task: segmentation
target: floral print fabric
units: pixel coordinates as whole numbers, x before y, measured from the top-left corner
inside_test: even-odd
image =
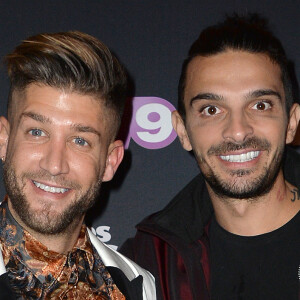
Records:
[[[89,239],[85,225],[82,226],[78,239],[72,250],[66,254],[57,253],[48,249],[25,230],[14,220],[8,209],[6,200],[0,207],[0,242],[3,257],[10,283],[18,299],[83,299],[87,300],[92,299],[102,299],[125,300],[124,296],[114,283],[110,275],[97,252],[94,248]]]

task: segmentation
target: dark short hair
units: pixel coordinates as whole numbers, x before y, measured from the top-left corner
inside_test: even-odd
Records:
[[[207,28],[203,30],[198,38],[192,45],[189,51],[188,55],[183,64],[178,87],[178,110],[184,121],[185,115],[184,96],[186,80],[186,74],[188,66],[192,59],[198,56],[206,57],[221,53],[229,50],[246,51],[252,53],[265,54],[275,63],[280,67],[282,80],[284,88],[286,101],[286,109],[288,113],[293,102],[293,92],[291,79],[289,71],[289,62],[281,43],[272,33],[268,28],[267,21],[256,14],[249,14],[246,16],[235,15],[228,17],[221,23]]]
[[[8,102],[8,118],[11,119],[11,114],[13,102],[13,92],[18,91],[24,91],[28,85],[32,83],[43,84],[60,89],[66,89],[70,92],[75,92],[85,95],[90,95],[104,102],[105,107],[109,108],[112,112],[111,121],[112,132],[115,135],[120,125],[125,103],[127,88],[127,82],[124,69],[117,59],[103,43],[94,37],[84,33],[76,31],[48,34],[48,33],[32,36],[25,40],[11,53],[5,57],[8,73],[11,84]]]

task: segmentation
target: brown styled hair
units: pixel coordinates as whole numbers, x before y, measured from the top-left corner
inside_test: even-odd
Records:
[[[65,89],[70,92],[75,92],[90,95],[104,102],[105,107],[109,108],[112,114],[110,123],[115,135],[120,125],[125,103],[127,88],[127,82],[124,69],[117,59],[103,43],[94,37],[84,33],[75,31],[48,34],[48,33],[32,36],[25,40],[11,53],[5,57],[8,73],[11,84],[8,102],[8,118],[11,119],[12,106],[15,105],[13,98],[14,91],[23,92],[30,83],[44,84],[59,89]]]

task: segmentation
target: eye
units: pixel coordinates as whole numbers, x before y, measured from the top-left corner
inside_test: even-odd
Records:
[[[81,146],[87,146],[88,144],[88,142],[84,140],[84,139],[80,137],[75,137],[77,138],[73,138],[75,139],[73,140],[76,145]]]
[[[46,136],[46,134],[40,129],[34,128],[36,129],[31,129],[29,132],[31,135],[35,137]]]
[[[215,115],[220,113],[221,111],[217,106],[209,105],[210,106],[206,106],[200,110],[201,113],[205,115],[210,116]]]
[[[261,101],[257,103],[251,108],[262,111],[264,111],[272,108],[272,104],[269,102],[265,101]]]

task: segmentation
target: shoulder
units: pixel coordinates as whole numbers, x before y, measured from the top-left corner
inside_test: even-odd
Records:
[[[130,281],[136,278],[140,275],[143,277],[143,289],[144,299],[155,299],[155,282],[154,278],[150,272],[144,269],[128,258],[120,253],[111,248],[103,243],[88,229],[89,236],[91,241],[93,245],[96,249],[100,256],[105,266],[110,267],[114,267],[120,269],[124,274]]]

